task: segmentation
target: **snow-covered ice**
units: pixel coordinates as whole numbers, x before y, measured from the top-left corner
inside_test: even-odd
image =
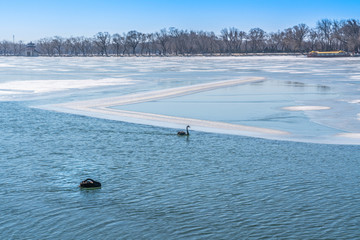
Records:
[[[178,57],[165,58],[157,57],[103,58],[99,57],[89,58],[50,58],[46,57],[28,58],[22,57],[16,58],[0,57],[0,100],[29,102],[31,106],[47,106],[43,108],[64,111],[58,104],[70,104],[87,100],[108,99],[135,94],[152,93],[158,91],[218,82],[242,78],[243,79],[255,77],[264,78],[264,80],[220,89],[209,89],[205,92],[194,92],[189,95],[152,99],[146,102],[133,103],[121,106],[114,106],[110,102],[107,107],[108,113],[97,114],[73,109],[72,113],[124,120],[114,116],[110,116],[110,112],[126,111],[196,120],[222,123],[268,129],[289,133],[277,139],[311,142],[360,144],[357,137],[360,132],[359,121],[360,109],[358,97],[360,90],[360,59],[354,58],[320,59],[296,57],[277,57],[263,56],[259,57],[192,57],[188,58]],[[155,120],[150,121],[128,118],[132,122],[164,126]],[[199,126],[199,130],[228,133],[234,133],[230,130],[212,129]],[[168,127],[175,127],[169,123]],[[256,137],[263,137],[257,133]]]

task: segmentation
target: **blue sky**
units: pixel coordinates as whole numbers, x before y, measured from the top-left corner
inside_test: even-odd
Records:
[[[45,37],[51,37],[56,35],[64,37],[77,36],[91,37],[98,32],[121,33],[135,30],[146,33],[158,31],[163,28],[175,27],[180,29],[212,31],[219,35],[221,29],[228,27],[235,27],[246,32],[252,28],[259,27],[268,32],[280,30],[302,23],[314,27],[317,21],[324,18],[341,20],[352,18],[359,19],[360,14],[360,0],[255,0],[167,0],[60,0],[0,0],[0,39],[12,40],[12,36],[15,35],[15,40],[33,41]]]

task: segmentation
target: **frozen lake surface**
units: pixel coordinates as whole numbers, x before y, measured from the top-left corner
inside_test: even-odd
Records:
[[[0,57],[0,155],[2,187],[0,193],[3,203],[0,207],[0,239],[188,239],[248,239],[270,238],[289,239],[354,239],[360,235],[359,226],[360,132],[359,121],[360,58],[319,59],[296,57],[260,57],[98,58],[40,58]],[[191,130],[189,137],[177,137],[176,131],[185,127],[183,122],[152,121],[142,118],[145,114],[199,122]],[[212,88],[178,95],[172,94],[180,89],[250,78],[258,80],[226,87]],[[76,186],[88,176],[102,182],[102,188],[93,191],[81,190]],[[225,124],[254,127],[258,133],[224,130]],[[104,107],[102,113],[92,105],[88,108],[94,112],[80,110],[84,103],[97,103]],[[124,118],[118,111],[137,113],[139,118]],[[270,137],[260,129],[268,129],[289,134],[275,134]],[[114,105],[119,97],[128,100],[132,104]],[[146,101],[132,102],[134,97],[149,96]],[[203,121],[214,127],[204,127]]]
[[[135,93],[156,91],[236,79],[240,78],[261,77],[265,80],[251,83],[194,93],[185,96],[167,97],[163,99],[151,99],[145,102],[129,104],[110,108],[145,113],[149,113],[186,118],[228,123],[267,128],[289,132],[289,136],[271,136],[271,139],[326,143],[351,144],[360,144],[360,127],[359,123],[360,115],[360,73],[359,58],[329,59],[310,59],[302,57],[198,57],[196,58],[34,58],[12,58],[0,64],[3,70],[0,82],[0,99],[23,101],[31,100],[30,105],[37,106],[93,99],[104,99],[116,96],[124,96]],[[111,119],[178,128],[184,126],[160,122],[156,123],[143,120],[125,119],[113,117]],[[193,130],[239,134],[234,132],[213,128],[208,128],[194,125]],[[260,137],[257,135],[240,133],[242,135]],[[110,118],[97,113],[96,117]],[[67,113],[66,109],[56,109]]]

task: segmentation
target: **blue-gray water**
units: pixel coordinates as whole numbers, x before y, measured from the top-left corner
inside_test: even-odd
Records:
[[[1,102],[0,133],[1,175],[0,239],[270,239],[355,239],[360,237],[360,159],[359,146],[327,145],[274,141],[237,136],[192,132],[189,138],[176,136],[176,132],[170,129],[105,120],[28,108],[25,103]],[[102,189],[81,191],[77,186],[82,179],[91,177],[103,183]]]

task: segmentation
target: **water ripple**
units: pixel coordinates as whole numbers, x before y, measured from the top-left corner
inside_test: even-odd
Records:
[[[355,239],[359,236],[360,208],[360,191],[359,146],[326,145],[273,141],[244,137],[193,132],[189,139],[177,137],[174,130],[54,113],[38,110],[30,110],[20,104],[10,103],[0,103],[1,112],[16,123],[1,122],[0,131],[4,134],[1,143],[0,176],[2,184],[0,195],[2,202],[0,206],[0,239],[244,239]],[[82,190],[78,187],[79,181],[91,177],[102,182],[102,189]]]

